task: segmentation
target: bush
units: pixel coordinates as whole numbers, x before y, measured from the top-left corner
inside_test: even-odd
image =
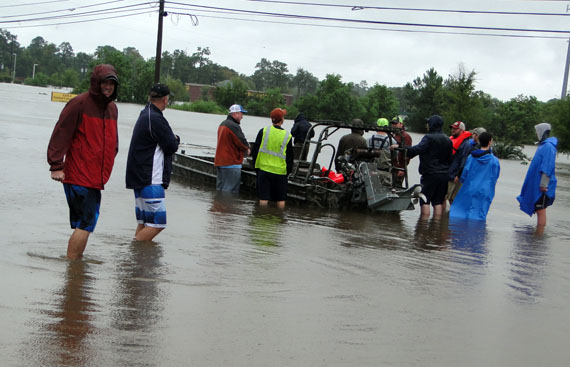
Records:
[[[299,112],[299,110],[293,105],[288,105],[290,106],[285,106],[285,108],[287,111],[285,118],[288,119],[294,120],[297,116]]]
[[[523,147],[522,145],[517,145],[495,140],[494,139],[492,147],[493,153],[496,157],[500,159],[523,160],[530,160],[522,151]]]
[[[223,108],[212,101],[196,101],[192,103],[186,103],[173,105],[169,106],[174,109],[186,111],[217,114],[225,115],[227,111]]]

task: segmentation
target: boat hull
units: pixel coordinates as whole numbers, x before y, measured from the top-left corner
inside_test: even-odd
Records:
[[[335,182],[327,177],[311,176],[309,180],[303,179],[296,179],[290,176],[288,180],[288,201],[295,201],[323,208],[367,208],[373,211],[384,211],[395,212],[414,209],[415,198],[413,193],[418,190],[414,187],[407,189],[395,190],[375,184],[373,193],[367,192],[367,185],[362,181],[359,186]],[[173,162],[173,178],[194,183],[201,182],[215,187],[217,170],[213,162],[213,157],[198,156],[176,153]],[[245,160],[242,169],[240,192],[256,193],[256,173],[249,160]]]

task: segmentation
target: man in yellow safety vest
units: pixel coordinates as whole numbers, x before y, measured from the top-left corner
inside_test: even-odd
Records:
[[[257,174],[256,182],[260,206],[267,206],[269,201],[275,201],[278,208],[284,208],[287,194],[287,175],[292,172],[294,158],[291,135],[288,131],[284,130],[282,126],[287,111],[280,108],[274,108],[270,115],[273,124],[260,130],[257,136],[251,153],[253,158]]]

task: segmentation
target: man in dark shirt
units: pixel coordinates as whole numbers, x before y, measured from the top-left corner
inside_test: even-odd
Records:
[[[403,118],[399,116],[395,116],[391,121],[391,127],[402,129],[399,133],[395,134],[394,137],[398,144],[403,141],[404,146],[412,146],[412,139],[410,135],[404,130]],[[409,162],[409,158],[404,159],[404,152],[400,151],[397,155],[394,163],[394,167],[398,169],[396,175],[396,181],[397,185],[402,186],[404,180],[405,174],[403,170],[399,170],[406,167]]]
[[[295,119],[294,124],[291,130],[291,133],[293,137],[293,141],[294,151],[298,151],[300,155],[303,146],[305,142],[305,140],[309,140],[314,137],[314,130],[311,130],[311,122],[307,121],[303,113],[299,113]],[[297,157],[297,153],[295,153],[295,158],[302,160],[306,160],[309,149],[308,145],[302,156]]]
[[[153,85],[149,93],[149,102],[141,112],[134,128],[127,158],[126,177],[126,187],[134,190],[137,225],[135,232],[135,239],[139,241],[150,241],[166,227],[165,191],[169,185],[172,168],[172,159],[179,146],[180,138],[174,134],[163,113],[168,105],[170,91],[167,85],[158,83]]]
[[[443,120],[441,116],[437,115],[433,115],[427,120],[429,131],[422,139],[419,144],[408,148],[408,157],[412,158],[418,154],[420,158],[419,171],[421,175],[422,193],[426,196],[426,201],[420,199],[422,217],[429,217],[430,213],[430,204],[434,209],[433,216],[441,216],[443,209],[442,205],[447,191],[448,175],[449,165],[451,161],[452,153],[452,144],[450,139],[446,135],[442,133]],[[398,145],[392,145],[390,149],[395,149]]]
[[[366,139],[363,137],[364,131],[356,128],[352,128],[351,133],[341,137],[336,153],[335,158],[335,168],[337,172],[341,169],[338,159],[343,154],[348,150],[355,147],[362,148],[366,148],[368,147]],[[354,119],[351,123],[359,124],[363,124],[362,120],[358,119]]]

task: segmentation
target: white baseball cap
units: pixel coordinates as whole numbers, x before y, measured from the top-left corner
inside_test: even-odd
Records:
[[[229,113],[233,113],[238,112],[247,113],[247,112],[242,106],[238,104],[233,104],[229,109]]]

